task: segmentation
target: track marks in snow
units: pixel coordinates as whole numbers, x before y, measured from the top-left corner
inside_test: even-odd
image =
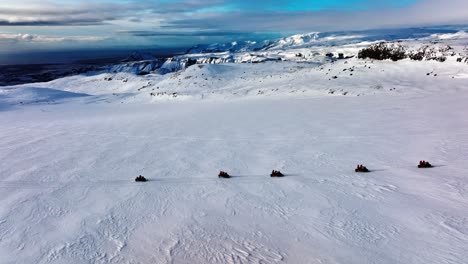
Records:
[[[463,240],[468,241],[468,219],[466,218],[465,218],[450,217],[440,223],[445,228],[451,233],[455,235],[458,239],[462,239]]]
[[[87,235],[80,236],[75,242],[67,243],[57,246],[49,251],[39,263],[61,263],[73,260],[78,260],[89,263],[122,263],[118,256],[121,251],[125,246],[124,242],[111,236],[106,236],[102,237],[98,240],[88,233]]]
[[[433,213],[427,216],[426,219],[429,223],[431,223],[433,228],[441,227],[445,234],[449,236],[450,238],[468,242],[468,218],[465,216],[458,216],[447,213],[436,212],[438,213]]]
[[[158,247],[158,253],[163,256],[164,260],[162,260],[160,256],[159,258],[159,262],[160,260],[161,264],[166,263],[174,263],[173,258],[174,250],[180,243],[180,241],[176,239],[165,239]]]
[[[451,193],[453,193],[458,195],[462,197],[468,197],[468,183],[467,183],[460,181],[451,181],[444,184],[453,192]]]
[[[463,240],[468,241],[468,219],[464,218],[459,218],[451,217],[441,222],[441,225],[445,228],[452,234],[459,239]]]
[[[184,229],[175,241],[178,241],[171,249],[170,259],[175,263],[230,263],[234,264],[241,263],[279,263],[283,261],[286,256],[286,254],[276,249],[272,249],[256,241],[255,237],[250,238],[235,236],[233,238],[228,226],[218,226],[217,232],[212,232],[198,225],[191,225],[188,229]]]
[[[396,186],[389,184],[385,185],[374,185],[375,187],[374,191],[375,189],[378,192],[384,193],[387,192],[394,192],[398,190],[398,188]]]
[[[365,247],[376,247],[380,244],[384,243],[394,238],[400,231],[398,226],[390,224],[380,217],[376,218],[371,218],[363,214],[358,210],[350,210],[352,211],[344,210],[331,210],[326,217],[330,218],[329,223],[326,228],[329,235],[342,242],[355,244],[356,246]]]

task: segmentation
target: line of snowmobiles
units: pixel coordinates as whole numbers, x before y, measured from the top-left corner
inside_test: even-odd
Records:
[[[357,173],[368,173],[372,171],[367,168],[367,167],[361,164],[359,164],[355,169],[356,174]],[[285,177],[283,173],[278,170],[272,170],[271,174],[270,172],[270,177],[274,178],[278,178]],[[422,159],[419,163],[418,168],[432,168],[433,166],[432,164],[427,161],[423,160]],[[218,175],[218,178],[228,179],[233,177],[224,171],[220,171]],[[135,178],[136,183],[137,182],[144,182],[148,181],[144,176],[140,175]]]

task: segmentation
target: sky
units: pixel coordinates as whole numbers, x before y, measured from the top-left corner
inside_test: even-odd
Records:
[[[167,47],[187,47],[198,44],[248,39],[265,39],[305,32],[353,30],[375,28],[406,27],[426,25],[468,24],[468,0],[277,0],[93,0],[1,0],[0,5],[0,53],[14,53],[38,50],[95,49],[115,49]]]

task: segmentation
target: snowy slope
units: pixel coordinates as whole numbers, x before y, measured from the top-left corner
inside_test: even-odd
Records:
[[[87,99],[92,101],[99,100],[105,102],[144,103],[165,100],[206,100],[284,97],[358,96],[375,94],[388,95],[402,95],[453,93],[467,90],[468,64],[456,61],[456,56],[448,58],[444,63],[433,61],[412,61],[408,59],[400,62],[360,60],[356,58],[321,63],[289,62],[267,62],[259,64],[238,64],[234,63],[220,64],[205,64],[193,65],[183,70],[163,75],[155,74],[140,76],[129,73],[112,73],[92,74],[88,76],[75,76],[59,79],[51,82],[9,87],[5,87],[3,93],[7,94],[11,91],[34,88],[45,88],[95,96]]]
[[[138,76],[140,67],[151,60],[113,65],[114,69],[67,77],[49,82],[0,87],[0,263],[307,263],[348,264],[376,263],[383,264],[465,264],[468,257],[468,167],[466,160],[468,153],[468,64],[457,60],[466,55],[467,40],[463,33],[432,32],[423,38],[407,40],[403,43],[413,49],[426,45],[439,48],[451,45],[456,53],[444,62],[432,60],[375,61],[352,58],[336,60],[325,57],[326,52],[353,54],[373,41],[308,47],[301,44],[301,38],[291,38],[299,45],[291,49],[216,54],[190,54],[170,59],[152,73]],[[420,159],[430,160],[436,168],[423,170],[415,168]],[[372,170],[370,174],[356,174],[353,169],[360,162]],[[277,179],[268,177],[272,169],[281,170],[287,177]],[[216,176],[221,169],[229,172],[234,178],[222,180]],[[260,63],[245,63],[249,59],[281,57]],[[134,178],[142,173],[150,181],[136,184]]]
[[[466,213],[468,184],[465,158],[468,150],[466,92],[454,96],[435,95],[403,97],[334,97],[311,99],[259,99],[251,101],[168,103],[152,105],[91,105],[71,104],[27,107],[20,111],[7,111],[0,114],[1,130],[0,156],[1,160],[0,253],[3,263],[351,263],[464,263],[467,257],[468,221]],[[429,170],[418,170],[415,166],[420,159],[428,159],[439,167]],[[356,163],[364,163],[375,172],[363,175],[354,174],[353,169]],[[288,175],[283,179],[272,179],[267,175],[272,168],[281,170]],[[221,168],[236,176],[231,180],[218,180],[216,174]],[[145,184],[135,184],[132,178],[141,173],[151,180]]]

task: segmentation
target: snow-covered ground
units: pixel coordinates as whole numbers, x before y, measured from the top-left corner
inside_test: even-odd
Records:
[[[0,263],[339,263],[464,264],[468,258],[468,121],[468,64],[456,61],[455,55],[445,62],[404,60],[398,62],[351,59],[268,62],[256,64],[196,64],[175,73],[139,76],[126,72],[93,73],[69,77],[50,82],[0,88]],[[428,160],[436,166],[431,169],[416,169],[420,159]],[[354,169],[357,163],[366,165],[372,173],[356,174]],[[433,36],[445,41],[467,37],[461,34]],[[270,178],[269,173],[276,168],[287,175],[283,178]],[[217,174],[222,169],[233,175],[232,179],[218,179]],[[145,183],[135,183],[134,178],[141,174],[150,180]],[[332,49],[346,49],[346,44]]]

